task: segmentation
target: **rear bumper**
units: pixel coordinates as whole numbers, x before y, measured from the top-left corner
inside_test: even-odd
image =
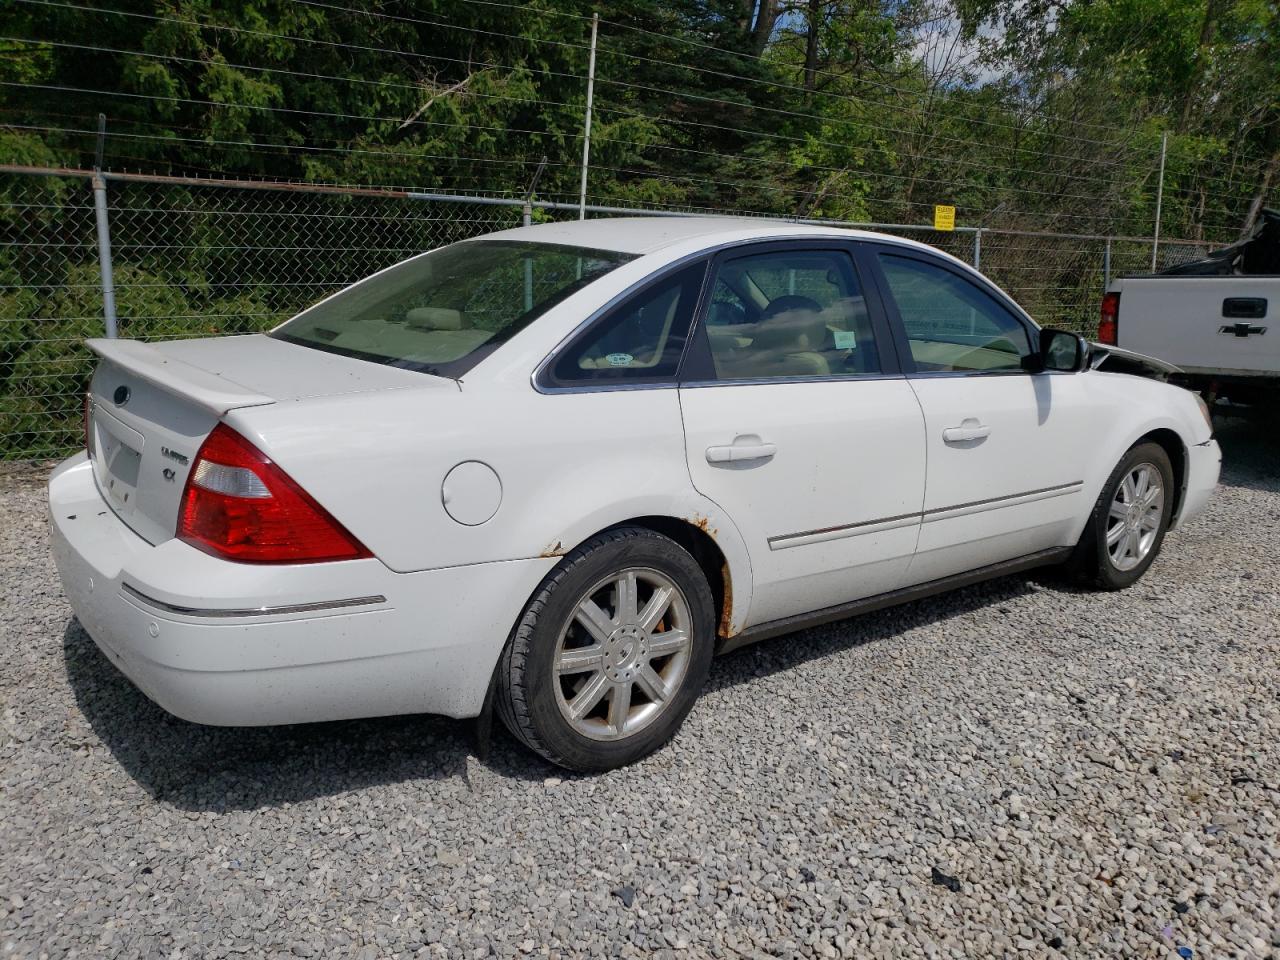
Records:
[[[1186,468],[1186,486],[1175,529],[1203,513],[1218,483],[1222,459],[1220,448],[1216,440],[1210,439],[1204,443],[1189,447]]]
[[[464,717],[479,713],[496,659],[527,598],[556,561],[552,558],[481,564],[405,574],[394,573],[375,559],[311,565],[257,566],[221,561],[174,539],[152,547],[115,517],[98,491],[84,454],[64,462],[50,478],[49,495],[53,554],[70,604],[83,627],[114,664],[155,702],[177,716],[199,723],[234,726],[267,725],[422,712]]]

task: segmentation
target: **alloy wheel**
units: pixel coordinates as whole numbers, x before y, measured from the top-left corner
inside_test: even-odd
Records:
[[[1164,498],[1164,486],[1160,470],[1153,464],[1144,462],[1134,466],[1127,472],[1117,488],[1109,508],[1107,523],[1106,546],[1110,562],[1118,571],[1128,571],[1138,566],[1150,553],[1158,537],[1163,516]]]
[[[579,600],[559,636],[554,663],[556,699],[562,715],[575,731],[594,740],[616,740],[629,737],[653,723],[673,702],[688,672],[693,639],[691,610],[683,592],[671,578],[652,568],[625,568],[596,583]]]

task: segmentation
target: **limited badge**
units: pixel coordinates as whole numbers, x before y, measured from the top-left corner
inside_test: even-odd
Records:
[[[632,354],[618,352],[620,353],[611,353],[607,355],[605,359],[610,366],[621,367],[630,365],[634,359]]]

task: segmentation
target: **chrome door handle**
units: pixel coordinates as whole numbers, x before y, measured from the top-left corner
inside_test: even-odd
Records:
[[[946,428],[941,432],[945,443],[957,443],[982,439],[990,435],[991,429],[974,418],[966,418],[959,426]]]
[[[776,444],[761,442],[758,437],[738,437],[732,445],[714,445],[706,448],[706,458],[709,463],[717,463],[738,462],[767,459],[776,455],[777,449]]]

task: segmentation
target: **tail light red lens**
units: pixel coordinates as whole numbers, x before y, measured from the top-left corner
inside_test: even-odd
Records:
[[[370,557],[370,552],[279,467],[244,438],[224,424],[219,424],[207,437],[196,456],[182,496],[177,533],[179,539],[216,556],[241,562],[260,563],[300,563],[334,561]]]
[[[1101,305],[1098,333],[1098,341],[1105,344],[1118,345],[1118,313],[1120,298],[1120,292],[1109,292],[1104,294]]]

